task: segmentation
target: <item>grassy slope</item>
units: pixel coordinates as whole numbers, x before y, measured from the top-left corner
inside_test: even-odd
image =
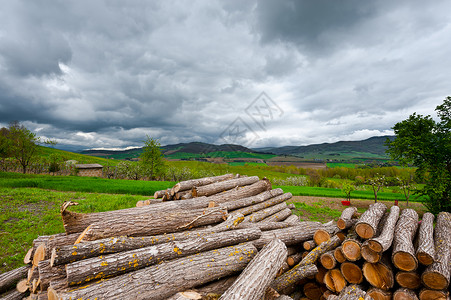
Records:
[[[71,160],[75,160],[82,164],[85,163],[97,163],[105,166],[109,164],[110,165],[115,165],[119,162],[115,160],[92,156],[76,153],[66,151],[43,146],[39,146],[39,155],[43,157],[48,157],[52,154],[59,155],[64,161]]]

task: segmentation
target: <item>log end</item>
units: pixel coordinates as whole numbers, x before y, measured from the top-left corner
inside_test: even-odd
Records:
[[[29,285],[27,279],[23,279],[19,281],[16,286],[16,290],[21,293],[25,293],[29,288]]]
[[[340,267],[341,272],[346,280],[350,283],[353,284],[360,284],[363,280],[363,274],[361,268],[357,265],[353,263],[349,262],[344,262]]]
[[[427,288],[437,290],[442,290],[447,288],[449,284],[448,278],[437,272],[424,272],[422,275],[421,280],[422,278],[423,283]]]
[[[342,219],[341,218],[337,220],[337,226],[339,229],[344,230],[346,227],[346,222]]]
[[[48,300],[58,300],[58,296],[56,291],[53,288],[49,287],[47,291],[47,294]]]
[[[322,255],[320,259],[321,264],[327,269],[333,269],[336,265],[336,260],[330,256],[328,255]]]
[[[394,265],[399,269],[403,271],[415,271],[418,265],[416,258],[411,254],[407,252],[400,251],[396,253],[395,253],[392,258],[393,262]]]
[[[382,245],[377,241],[373,240],[369,240],[368,243],[369,248],[373,251],[378,252],[382,252],[384,251]]]
[[[32,264],[37,267],[39,262],[45,259],[46,248],[44,243],[41,243],[36,249],[36,250],[33,257]]]
[[[317,245],[319,245],[324,242],[329,240],[330,239],[330,235],[327,231],[320,229],[314,233],[313,239]]]
[[[27,252],[24,258],[24,263],[26,264],[30,264],[32,261],[33,248],[30,248]]]
[[[417,258],[420,263],[427,266],[433,263],[434,262],[434,258],[430,255],[426,253],[420,253],[422,252],[418,253],[417,254]]]
[[[342,243],[342,251],[347,260],[351,261],[355,261],[361,258],[361,247],[360,243],[354,240],[348,240]]]
[[[369,239],[373,237],[375,233],[375,230],[368,224],[364,223],[360,223],[356,225],[355,230],[358,235],[362,238],[365,239]]]
[[[401,287],[413,290],[415,290],[422,286],[421,279],[421,278],[419,274],[415,272],[398,272],[395,277],[397,282]]]
[[[434,300],[437,299],[447,299],[447,295],[446,291],[440,290],[436,290],[422,289],[419,294],[420,299]]]
[[[380,263],[373,264],[366,262],[362,268],[365,279],[373,286],[379,288],[383,290],[388,290],[392,288],[394,284],[393,271],[388,267]]]
[[[361,254],[363,258],[367,261],[371,263],[378,263],[381,258],[380,254],[379,253],[372,250],[368,244],[364,245],[363,245],[361,249]]]

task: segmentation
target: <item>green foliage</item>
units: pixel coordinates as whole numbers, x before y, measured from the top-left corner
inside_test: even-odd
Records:
[[[143,175],[148,176],[152,181],[156,177],[161,177],[164,173],[165,165],[162,154],[160,148],[161,146],[158,140],[152,138],[147,135],[145,140],[142,154],[140,156],[140,163],[142,170]]]
[[[351,193],[355,190],[355,188],[352,184],[348,183],[344,183],[342,189],[343,193],[344,193],[347,200],[350,201],[351,197]]]
[[[35,157],[38,147],[39,142],[40,144],[40,138],[36,136],[36,134],[32,132],[18,122],[13,122],[9,125],[7,137],[9,141],[8,145],[9,147],[8,151],[10,156],[14,157],[20,164],[22,168],[23,173],[26,173],[27,167],[32,161]]]
[[[368,179],[367,182],[372,188],[374,196],[375,202],[377,202],[378,198],[378,194],[382,187],[383,189],[384,185],[385,187],[386,181],[385,175],[381,175],[377,174],[373,177]]]
[[[393,159],[397,159],[404,165],[412,164],[418,167],[416,174],[418,178],[425,181],[426,185],[419,193],[427,196],[427,201],[425,205],[432,213],[436,214],[441,211],[451,211],[451,105],[451,97],[447,97],[442,105],[436,106],[436,111],[440,121],[436,121],[430,116],[424,116],[414,113],[407,119],[396,124],[393,128],[395,132],[396,139],[392,141],[387,141],[388,151]]]

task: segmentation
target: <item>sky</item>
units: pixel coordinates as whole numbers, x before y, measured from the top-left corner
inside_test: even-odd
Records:
[[[196,141],[218,144],[233,143],[255,148],[270,146],[301,145],[348,140],[360,140],[375,136],[392,134],[392,126],[415,112],[424,115],[435,115],[434,108],[450,95],[451,1],[390,0],[370,1],[283,0],[123,1],[64,0],[45,1],[0,0],[0,127],[16,119],[43,138],[58,141],[57,147],[75,149],[104,148],[120,148],[142,146],[146,136],[158,139],[162,145]]]

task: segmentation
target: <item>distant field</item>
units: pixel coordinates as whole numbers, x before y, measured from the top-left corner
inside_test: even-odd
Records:
[[[327,163],[327,167],[330,168],[342,167],[349,168],[355,168],[356,166],[356,164],[348,163]]]
[[[180,152],[172,153],[166,156],[167,158],[172,159],[187,159],[196,158],[217,157],[221,157],[229,159],[232,158],[248,158],[265,159],[269,159],[276,156],[272,154],[250,153],[238,151],[229,151],[231,152],[223,151],[215,151],[217,152],[199,153],[192,153]]]
[[[228,162],[228,165],[233,166],[246,166],[244,165],[251,166],[267,166],[267,164],[263,163],[247,162]]]

